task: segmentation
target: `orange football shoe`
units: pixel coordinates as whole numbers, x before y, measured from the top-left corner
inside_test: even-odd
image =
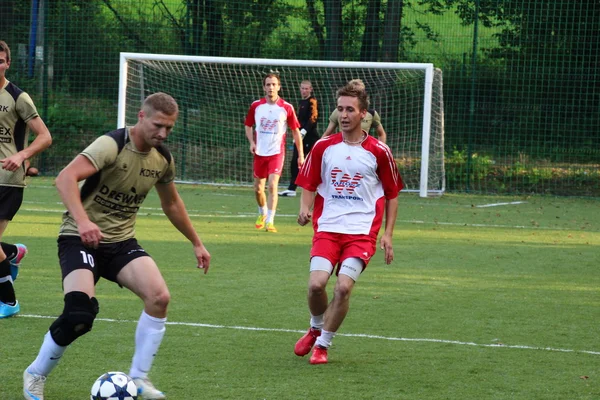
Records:
[[[277,233],[277,230],[273,223],[267,223],[266,226],[266,232]]]
[[[263,214],[259,215],[258,216],[255,222],[255,228],[258,229],[262,229],[265,227],[266,215],[261,215]]]

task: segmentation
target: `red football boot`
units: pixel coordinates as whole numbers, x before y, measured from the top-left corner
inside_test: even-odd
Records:
[[[304,356],[308,354],[311,350],[315,343],[317,339],[321,334],[321,329],[315,329],[311,327],[306,334],[301,337],[297,342],[294,349],[294,353],[299,356]]]
[[[319,364],[326,364],[328,361],[327,350],[328,349],[320,346],[316,346],[314,349],[309,361],[312,365]]]

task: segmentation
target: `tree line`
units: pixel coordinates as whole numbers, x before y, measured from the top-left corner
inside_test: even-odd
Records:
[[[20,0],[3,0],[0,6],[4,22],[0,28],[0,36],[10,43],[29,43],[32,27],[32,5],[43,6],[44,45],[50,56],[52,77],[49,90],[101,96],[114,99],[118,83],[118,54],[122,51],[244,57],[403,62],[418,61],[431,62],[444,69],[447,106],[447,129],[449,142],[498,143],[498,138],[488,135],[502,131],[512,136],[504,142],[524,142],[525,138],[542,146],[555,147],[578,145],[599,147],[596,132],[600,107],[600,85],[596,70],[599,61],[600,3],[596,0],[274,0],[62,0],[24,2]],[[417,44],[415,37],[434,43],[443,43],[451,31],[422,18],[415,24],[406,24],[406,16],[411,14],[457,17],[463,26],[493,28],[496,41],[492,46],[479,46],[474,35],[472,52],[456,56],[454,60],[442,59],[436,54],[420,54],[412,51]],[[546,120],[552,115],[552,124]]]

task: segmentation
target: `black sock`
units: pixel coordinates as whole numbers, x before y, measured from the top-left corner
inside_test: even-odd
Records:
[[[18,249],[16,245],[0,242],[1,247],[3,251],[9,260],[10,260],[17,256],[18,252]]]
[[[7,281],[0,283],[0,301],[11,306],[15,304],[16,301],[16,297],[12,281],[8,280]],[[6,278],[10,277],[10,263],[8,258],[0,262],[0,278]]]

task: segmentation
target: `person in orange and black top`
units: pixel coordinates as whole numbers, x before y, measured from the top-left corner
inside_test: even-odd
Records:
[[[313,146],[320,138],[317,132],[318,108],[318,103],[312,92],[313,92],[312,83],[308,80],[303,80],[300,85],[301,99],[298,106],[297,116],[301,126],[300,132],[303,138],[304,156],[306,156]],[[297,186],[295,182],[297,175],[298,177],[299,170],[297,161],[298,157],[298,152],[296,147],[294,147],[293,154],[290,165],[291,169],[291,176],[290,183],[287,190],[279,192],[279,196],[292,197],[296,196],[296,190]]]

